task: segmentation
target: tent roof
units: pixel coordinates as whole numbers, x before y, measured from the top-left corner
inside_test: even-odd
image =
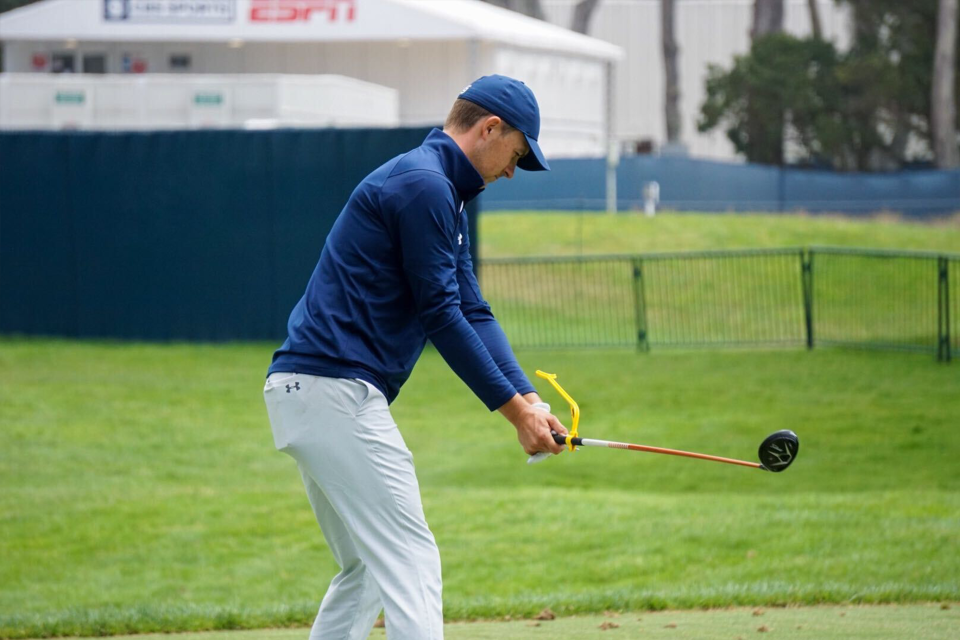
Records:
[[[254,42],[310,42],[428,40],[477,40],[612,60],[623,57],[620,47],[560,27],[476,0],[193,0],[179,1],[175,6],[207,10],[206,14],[172,13],[168,8],[163,16],[144,13],[139,0],[45,0],[0,15],[0,41],[31,40],[217,42],[240,40]],[[265,20],[261,18],[282,15],[286,20]]]

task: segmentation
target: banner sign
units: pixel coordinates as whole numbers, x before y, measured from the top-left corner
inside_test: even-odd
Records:
[[[234,22],[236,15],[236,0],[104,0],[104,19],[108,22],[147,23],[173,23],[218,24]]]
[[[249,19],[251,23],[277,23],[310,22],[313,18],[323,16],[329,22],[354,22],[356,15],[356,0],[251,0]]]

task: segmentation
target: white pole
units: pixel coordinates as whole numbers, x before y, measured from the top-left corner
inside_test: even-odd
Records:
[[[654,217],[656,213],[656,209],[659,202],[659,183],[655,181],[651,181],[644,184],[643,191],[645,216],[650,217]]]
[[[606,210],[608,214],[617,214],[617,185],[616,181],[617,167],[619,163],[619,149],[614,131],[615,105],[616,96],[614,91],[615,77],[614,61],[607,61],[605,66],[606,86],[606,115],[605,132],[606,154]]]

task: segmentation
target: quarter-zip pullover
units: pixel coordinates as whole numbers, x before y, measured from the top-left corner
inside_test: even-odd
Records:
[[[504,335],[480,291],[470,259],[468,229],[464,205],[484,189],[484,181],[455,141],[442,131],[434,129],[421,146],[382,165],[363,180],[353,192],[329,234],[304,294],[289,316],[287,338],[275,355],[268,372],[296,372],[327,377],[363,379],[378,388],[391,403],[408,377],[429,338],[447,363],[491,411],[501,406],[516,393],[527,394],[535,389],[521,370]]]

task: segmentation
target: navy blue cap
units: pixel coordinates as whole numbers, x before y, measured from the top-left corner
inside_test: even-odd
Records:
[[[540,125],[539,106],[533,93],[523,82],[501,75],[490,75],[481,77],[463,90],[458,97],[473,102],[502,119],[508,124],[523,133],[530,148],[530,152],[518,161],[517,166],[528,171],[551,170],[538,144]]]

